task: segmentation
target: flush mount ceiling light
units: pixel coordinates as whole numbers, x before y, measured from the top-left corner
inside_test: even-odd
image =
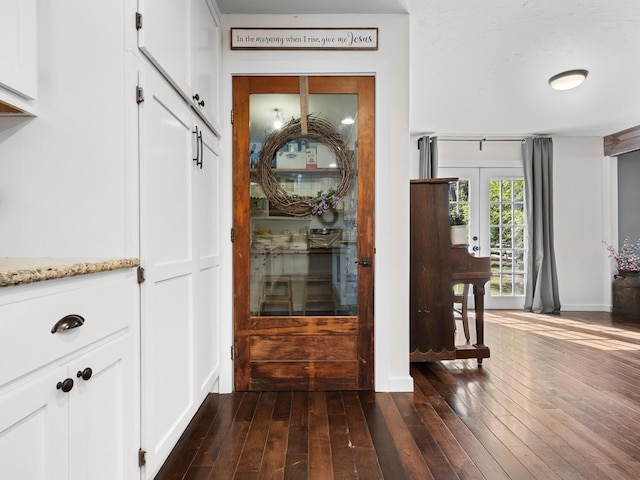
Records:
[[[355,120],[350,116],[349,116],[340,121],[342,124],[347,125],[351,125],[355,123]]]
[[[582,84],[588,75],[588,71],[583,69],[576,69],[557,74],[551,77],[548,82],[551,87],[556,90],[566,90],[574,88]]]

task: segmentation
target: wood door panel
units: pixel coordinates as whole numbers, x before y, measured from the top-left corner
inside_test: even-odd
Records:
[[[358,321],[357,317],[251,317],[249,323],[249,330],[245,333],[266,335],[273,334],[341,334],[358,334]]]
[[[276,361],[281,360],[285,361],[326,360],[357,360],[357,336],[353,335],[349,336],[341,335],[332,336],[320,335],[301,335],[293,337],[288,336],[252,336],[250,342],[250,353],[251,361],[271,360]]]
[[[263,391],[276,390],[302,390],[306,391],[323,390],[353,390],[358,389],[358,361],[344,361],[340,362],[251,362],[251,375],[250,389]]]

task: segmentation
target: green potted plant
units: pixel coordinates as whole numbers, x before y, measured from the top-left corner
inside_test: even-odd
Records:
[[[451,241],[452,245],[465,245],[468,243],[467,236],[467,222],[463,215],[459,212],[453,211],[450,215]]]

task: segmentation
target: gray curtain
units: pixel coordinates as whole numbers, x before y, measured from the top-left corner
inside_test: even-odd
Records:
[[[528,231],[528,255],[526,260],[528,276],[525,288],[525,297],[524,310],[536,313],[560,313],[560,306],[554,247],[553,222],[553,143],[551,138],[537,138],[529,137],[524,140],[522,149],[524,164],[526,222]]]
[[[437,150],[437,137],[432,137],[424,135],[418,139],[419,159],[419,178],[423,179],[426,178],[437,178],[437,161],[438,157]]]

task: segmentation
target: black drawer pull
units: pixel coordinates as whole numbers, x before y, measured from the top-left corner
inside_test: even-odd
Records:
[[[57,321],[51,329],[51,333],[53,334],[82,326],[86,320],[82,316],[75,314],[70,314]]]

